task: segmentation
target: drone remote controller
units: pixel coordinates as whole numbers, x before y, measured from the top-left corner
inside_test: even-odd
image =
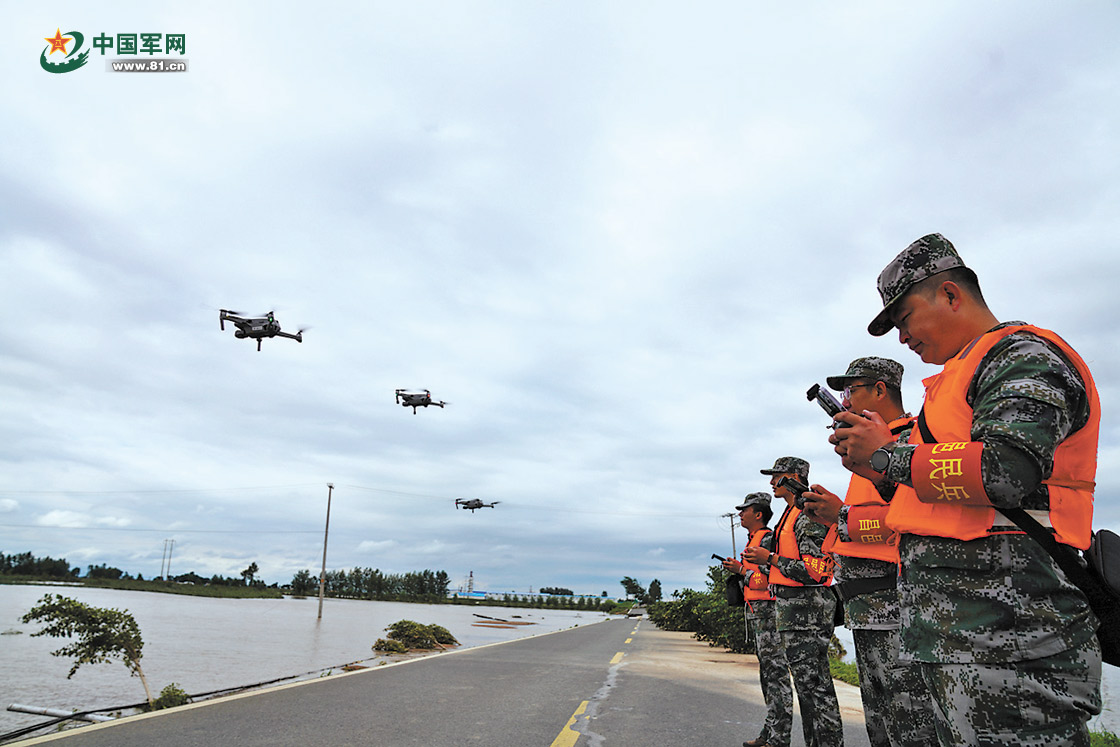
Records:
[[[806,397],[810,401],[816,400],[821,407],[830,417],[834,417],[839,413],[845,411],[840,402],[827,390],[823,388],[818,384],[813,384],[806,393]],[[850,427],[850,424],[834,420],[832,424],[826,427],[833,429],[840,427]]]

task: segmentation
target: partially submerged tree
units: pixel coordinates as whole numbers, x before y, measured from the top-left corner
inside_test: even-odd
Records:
[[[82,664],[97,664],[120,658],[133,676],[138,676],[142,682],[149,706],[154,702],[140,663],[142,656],[143,641],[136,621],[127,611],[94,607],[60,595],[47,594],[27,613],[21,618],[24,623],[41,622],[47,626],[31,635],[35,637],[45,635],[58,638],[74,638],[78,639],[53,652],[53,656],[66,656],[74,659],[68,678],[72,677]]]
[[[240,574],[245,581],[245,585],[252,585],[259,570],[258,566],[254,561],[245,569]]]
[[[627,594],[632,597],[639,604],[645,605],[648,601],[647,591],[640,583],[628,576],[623,578],[620,582],[623,586]]]

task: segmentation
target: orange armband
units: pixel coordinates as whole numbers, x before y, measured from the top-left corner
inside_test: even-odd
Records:
[[[923,444],[916,447],[911,460],[911,474],[913,487],[919,500],[924,503],[991,507],[991,503],[984,488],[981,472],[981,457],[984,447],[983,442],[955,442],[951,443]]]
[[[869,544],[891,544],[896,535],[886,526],[885,519],[889,506],[869,505],[871,506],[853,506],[848,509],[847,522],[847,532],[852,543]]]
[[[769,584],[769,580],[768,575],[758,571],[753,571],[749,577],[747,584],[747,588],[754,590],[763,590],[768,588]]]
[[[802,556],[802,560],[810,576],[819,583],[826,584],[830,583],[834,570],[834,561],[831,556],[817,557],[806,554]]]

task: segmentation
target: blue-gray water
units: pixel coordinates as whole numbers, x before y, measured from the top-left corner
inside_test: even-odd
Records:
[[[0,709],[14,703],[43,707],[84,710],[143,702],[143,686],[120,661],[84,666],[68,681],[69,658],[49,655],[66,643],[63,639],[30,636],[42,626],[18,620],[47,593],[58,593],[94,606],[128,610],[139,624],[144,642],[142,665],[154,697],[172,681],[191,694],[246,685],[288,676],[318,677],[327,669],[375,657],[371,647],[389,625],[403,618],[446,627],[465,648],[598,622],[606,618],[602,613],[549,611],[478,606],[429,605],[325,599],[322,620],[317,620],[318,598],[270,600],[212,598],[67,586],[0,586]],[[47,717],[0,711],[0,734],[47,720]],[[534,623],[509,629],[476,628],[477,614]]]

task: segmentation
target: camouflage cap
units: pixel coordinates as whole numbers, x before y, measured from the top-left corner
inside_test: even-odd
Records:
[[[748,494],[739,505],[735,507],[735,511],[741,511],[749,507],[756,506],[761,508],[770,506],[772,499],[771,494],[766,492],[754,492]]]
[[[905,296],[912,286],[936,274],[956,268],[967,268],[951,243],[940,234],[934,233],[925,236],[914,242],[898,255],[878,276],[877,285],[884,307],[868,326],[869,333],[874,336],[883,336],[894,326],[889,317],[890,308]]]
[[[793,473],[807,479],[810,465],[807,461],[796,457],[787,456],[778,458],[771,469],[764,469],[760,470],[761,474],[771,475]]]
[[[841,391],[852,379],[867,379],[873,381],[883,381],[889,388],[900,389],[904,369],[902,365],[894,360],[878,357],[862,357],[854,360],[850,363],[845,374],[838,376],[832,376],[825,378],[828,385],[832,390]]]

